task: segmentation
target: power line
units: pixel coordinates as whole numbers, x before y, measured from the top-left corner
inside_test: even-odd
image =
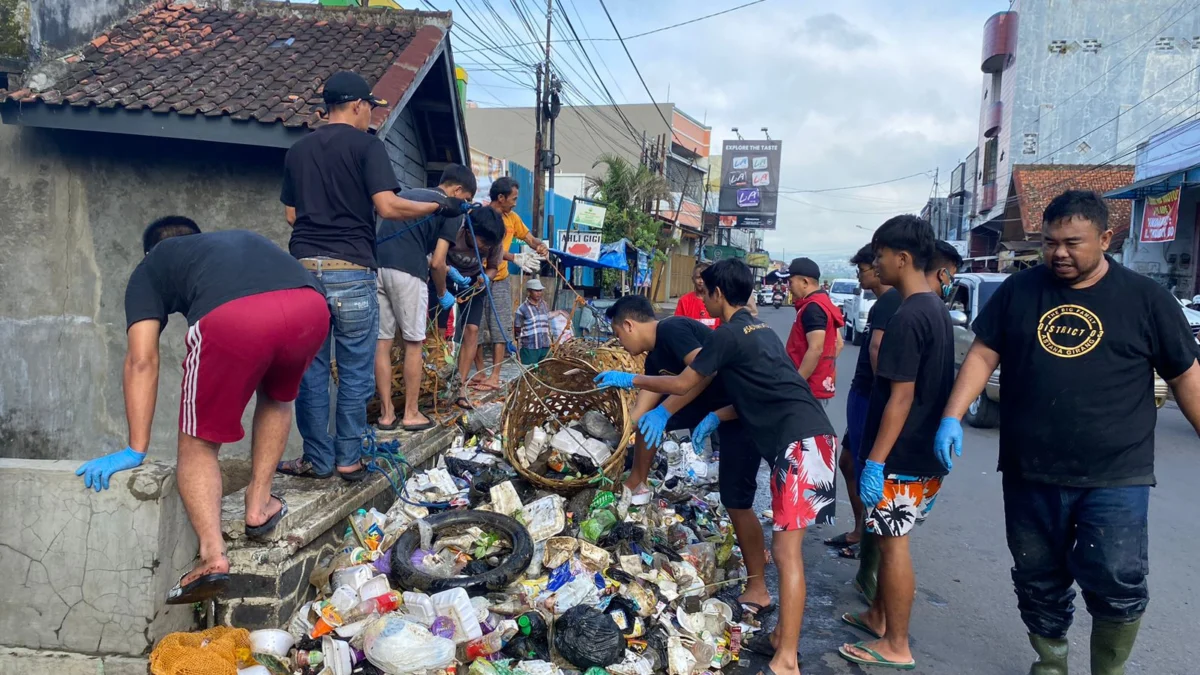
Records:
[[[895,178],[864,184],[848,186],[817,189],[799,189],[780,187],[778,191],[780,194],[811,193],[818,193],[840,191],[864,188],[902,181],[921,176],[932,178],[933,169],[921,172],[915,173]]]
[[[659,115],[662,119],[667,129],[671,130],[673,127],[662,112],[655,100],[639,69],[617,27],[605,3],[605,0],[599,0],[599,3],[603,10],[619,41],[642,85]]]

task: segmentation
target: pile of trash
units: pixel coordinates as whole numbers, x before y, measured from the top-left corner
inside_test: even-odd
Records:
[[[648,503],[636,505],[628,488],[602,483],[566,497],[544,491],[520,478],[502,458],[493,426],[478,421],[490,413],[483,409],[467,421],[463,435],[432,469],[399,477],[396,502],[384,513],[371,509],[351,515],[340,550],[319,563],[310,578],[319,598],[301,607],[285,629],[252,631],[250,655],[238,663],[240,675],[410,675],[564,675],[568,673],[638,675],[665,672],[684,675],[722,669],[739,660],[742,638],[760,627],[744,622],[737,600],[745,572],[729,518],[719,503],[715,457],[669,437],[660,453],[651,479],[655,490]],[[583,473],[587,462],[600,464],[616,430],[585,419],[577,425],[531,431],[525,445],[530,465],[553,470],[558,459]],[[590,448],[577,453],[569,445]]]
[[[516,456],[522,467],[553,480],[569,480],[596,475],[617,449],[622,435],[602,413],[592,410],[584,414],[580,420],[558,428],[537,425],[528,432]]]

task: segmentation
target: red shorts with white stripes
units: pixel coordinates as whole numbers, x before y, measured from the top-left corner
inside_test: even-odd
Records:
[[[184,363],[179,424],[181,432],[214,443],[236,442],[245,436],[240,420],[249,401],[256,391],[275,401],[288,402],[295,400],[304,373],[327,338],[330,327],[330,316],[324,296],[310,287],[269,292],[243,297],[220,305],[190,327],[186,337],[187,353]]]

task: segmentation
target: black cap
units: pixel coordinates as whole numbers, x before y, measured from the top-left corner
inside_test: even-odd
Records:
[[[776,276],[787,278],[793,276],[801,276],[819,280],[821,275],[819,266],[811,259],[802,257],[793,259],[790,264],[786,273],[780,273]]]
[[[340,71],[332,75],[326,80],[323,91],[323,99],[326,104],[331,106],[361,100],[366,101],[375,106],[387,105],[387,101],[374,97],[371,92],[371,87],[363,77],[356,73],[349,71]]]

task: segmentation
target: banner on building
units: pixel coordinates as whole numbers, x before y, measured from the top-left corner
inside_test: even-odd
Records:
[[[586,227],[599,229],[603,227],[606,214],[606,207],[598,203],[575,196],[573,207],[572,228]]]
[[[781,158],[781,141],[775,140],[752,141],[744,140],[728,140],[723,143],[721,178],[719,198],[719,214],[736,217],[733,227],[752,229],[775,229],[779,187],[778,183]]]
[[[745,256],[745,261],[749,266],[757,268],[766,269],[772,264],[768,253],[750,253]]]
[[[559,244],[558,249],[571,255],[595,261],[599,260],[602,245],[601,240],[602,236],[600,232],[566,231],[560,231],[559,236]]]
[[[733,258],[741,259],[746,256],[746,250],[737,247],[725,245],[709,245],[704,247],[704,254],[709,260],[716,261]]]
[[[1177,223],[1179,210],[1180,188],[1176,188],[1168,193],[1157,196],[1146,197],[1141,230],[1139,238],[1140,243],[1157,243],[1174,241],[1176,235]]]
[[[507,171],[506,160],[490,156],[474,149],[470,150],[472,171],[476,178],[477,186],[475,200],[483,204],[490,204],[490,191],[492,183],[496,180],[506,175]]]

